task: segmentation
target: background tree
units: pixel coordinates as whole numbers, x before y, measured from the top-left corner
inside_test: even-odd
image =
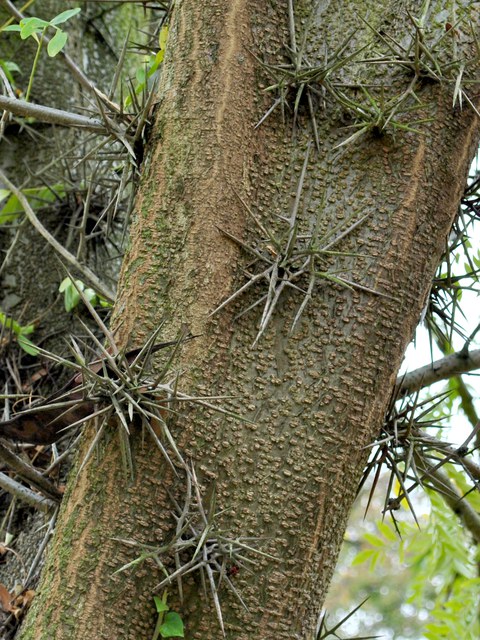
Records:
[[[413,452],[402,470],[393,458],[394,475],[402,486],[389,509],[401,501],[409,468],[434,482],[430,463],[410,440],[417,435],[409,408],[389,401],[400,361],[425,304],[452,225],[478,138],[478,119],[470,83],[478,79],[475,6],[458,2],[455,10],[439,5],[381,2],[364,15],[341,2],[332,7],[318,3],[206,2],[185,1],[173,7],[155,120],[146,154],[112,320],[115,342],[106,331],[112,351],[195,334],[157,362],[157,384],[138,367],[129,368],[122,357],[103,352],[109,363],[109,376],[82,369],[86,388],[111,421],[87,429],[65,498],[42,583],[20,638],[152,637],[151,597],[166,574],[193,572],[168,587],[169,602],[180,612],[191,638],[233,638],[313,638],[357,486],[373,439],[403,419],[413,428],[396,446]],[[457,499],[459,514],[467,524],[473,510]],[[118,123],[104,102],[103,117]]]

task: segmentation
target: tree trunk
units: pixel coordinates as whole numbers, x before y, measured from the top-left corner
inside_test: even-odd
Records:
[[[280,105],[257,129],[253,128],[277,97],[261,90],[282,73],[264,69],[258,60],[275,66],[285,63],[290,38],[285,3],[274,0],[184,0],[173,9],[159,103],[120,282],[114,325],[120,345],[138,346],[163,322],[162,339],[175,337],[184,324],[197,337],[184,345],[175,364],[180,392],[200,396],[227,396],[212,402],[235,411],[248,421],[184,403],[168,424],[182,456],[193,461],[206,506],[218,512],[213,529],[231,537],[251,536],[259,539],[249,543],[276,558],[250,552],[251,570],[229,575],[249,609],[245,611],[230,590],[221,587],[219,593],[227,637],[232,640],[313,639],[317,617],[333,571],[349,513],[372,440],[379,430],[401,359],[420,316],[457,207],[478,138],[478,119],[471,109],[452,109],[453,83],[420,79],[414,90],[421,103],[416,112],[395,113],[393,122],[429,119],[407,131],[397,125],[371,126],[349,144],[337,146],[351,134],[352,116],[328,89],[316,114],[319,148],[315,146],[308,106],[302,103],[296,123],[288,111],[283,122]],[[164,575],[151,561],[111,575],[140,554],[139,548],[118,542],[120,538],[160,547],[172,537],[175,526],[171,493],[182,506],[186,486],[182,473],[176,480],[156,447],[132,428],[135,481],[125,482],[117,439],[104,440],[81,473],[71,479],[42,583],[20,638],[151,640],[155,623],[152,595]],[[308,24],[307,57],[313,66],[332,59],[350,32],[354,34],[344,58],[373,40],[379,47],[386,32],[402,44],[414,28],[405,10],[413,3],[384,0],[370,10],[343,0],[335,3],[304,3],[296,7],[298,48]],[[301,253],[305,235],[319,233],[308,249],[315,252],[348,231],[330,250],[318,256],[317,275],[311,298],[292,333],[292,322],[306,294],[290,286],[282,293],[264,333],[256,340],[265,300],[239,317],[235,317],[268,293],[268,281],[261,279],[212,317],[211,312],[249,280],[243,271],[260,272],[288,245],[289,220],[298,200],[298,226],[288,248]],[[183,580],[184,598],[180,603],[175,581],[169,589],[169,603],[184,619],[187,637],[205,640],[222,637],[209,588],[204,595],[198,575]],[[336,70],[343,83],[383,84],[388,98],[403,93],[411,80],[403,65],[358,64],[354,58]],[[426,39],[444,31],[443,1],[426,19]],[[253,256],[223,232],[236,236],[262,256],[256,266],[249,266]],[[441,61],[450,54],[451,36],[438,54]],[[308,273],[294,282],[303,291],[309,286]],[[93,436],[90,429],[79,457],[81,461]],[[461,32],[455,46],[460,50],[468,37]],[[297,92],[294,87],[286,99],[293,106]]]

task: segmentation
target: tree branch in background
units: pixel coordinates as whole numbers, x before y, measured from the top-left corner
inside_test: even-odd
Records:
[[[17,473],[21,477],[35,486],[48,498],[59,502],[63,497],[61,492],[43,475],[36,469],[25,462],[11,451],[9,448],[0,442],[0,458],[9,468]]]
[[[470,504],[455,487],[452,482],[445,473],[429,464],[422,456],[415,454],[416,468],[424,474],[423,479],[429,484],[441,495],[445,502],[460,519],[471,534],[474,539],[476,544],[480,544],[480,517]]]
[[[99,133],[106,134],[110,133],[102,122],[91,118],[66,111],[32,103],[17,99],[0,96],[0,108],[5,110],[17,116],[26,117],[33,117],[39,121],[54,124],[61,126],[76,127]]]
[[[399,396],[407,395],[429,386],[439,381],[448,379],[454,376],[473,371],[480,368],[480,348],[466,353],[462,351],[453,354],[440,359],[430,364],[415,370],[397,378],[395,389]]]
[[[76,258],[57,241],[40,222],[23,193],[9,181],[2,171],[0,171],[0,181],[17,197],[23,208],[28,219],[35,228],[47,241],[66,261],[77,269],[93,287],[93,288],[108,300],[113,301],[115,297],[115,293],[108,288],[97,276],[94,272],[86,266],[79,263]]]
[[[49,499],[42,496],[12,479],[4,473],[0,473],[0,487],[15,496],[20,500],[42,511],[46,512],[57,506],[57,503]]]

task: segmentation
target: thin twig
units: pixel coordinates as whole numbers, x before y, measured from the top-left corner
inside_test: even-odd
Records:
[[[40,222],[24,194],[6,177],[4,173],[0,170],[0,181],[17,197],[25,212],[29,220],[34,227],[47,241],[66,261],[77,269],[92,285],[96,291],[110,301],[114,300],[115,294],[86,266],[79,263],[74,256],[61,245]]]

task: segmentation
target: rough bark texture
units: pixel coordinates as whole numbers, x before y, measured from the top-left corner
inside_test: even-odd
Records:
[[[308,120],[300,122],[293,137],[291,120],[275,112],[257,131],[253,127],[271,103],[260,87],[271,83],[252,54],[279,64],[288,35],[285,2],[257,0],[183,0],[174,9],[158,111],[124,266],[116,311],[117,334],[123,343],[139,343],[164,320],[165,337],[171,338],[183,323],[201,336],[184,346],[178,365],[181,391],[236,396],[226,402],[254,424],[191,409],[171,424],[172,433],[195,464],[207,496],[215,486],[217,511],[224,510],[220,526],[234,534],[264,538],[263,548],[279,560],[259,559],[252,575],[241,572],[234,580],[249,608],[247,613],[227,591],[221,594],[227,636],[230,640],[312,638],[317,615],[329,583],[366,455],[365,445],[377,434],[404,350],[412,336],[455,213],[478,136],[478,122],[470,111],[452,111],[450,90],[430,83],[422,87],[423,116],[434,118],[422,128],[423,134],[367,135],[340,150],[333,147],[347,137],[340,107],[333,105],[318,117],[321,150],[311,154],[301,205],[301,228],[311,228],[311,220],[321,212],[322,233],[370,213],[368,219],[344,240],[342,250],[367,255],[331,257],[330,269],[340,269],[350,279],[390,297],[339,287],[321,279],[294,335],[288,332],[303,294],[293,290],[283,297],[264,336],[253,349],[262,304],[235,321],[233,317],[267,291],[264,283],[212,318],[208,315],[244,281],[240,267],[250,259],[219,230],[224,229],[255,245],[261,240],[236,191],[274,234],[286,234],[280,215],[289,217],[310,134]],[[113,538],[128,538],[153,545],[165,543],[174,524],[168,486],[181,498],[182,484],[173,482],[154,446],[133,436],[137,476],[131,486],[124,482],[116,438],[102,445],[98,455],[69,487],[43,584],[21,639],[150,639],[155,625],[151,594],[163,575],[150,563],[113,576],[113,572],[139,554]],[[358,2],[320,3],[312,29],[309,55],[322,59],[321,41],[334,51],[350,30],[358,29],[354,46],[359,48],[372,34],[360,29]],[[186,598],[179,604],[172,586],[169,600],[187,624],[186,637],[205,640],[222,637],[210,599],[203,595],[199,580],[185,581]],[[398,8],[416,5],[383,0],[370,10],[369,19],[378,28],[397,33],[406,17]]]

